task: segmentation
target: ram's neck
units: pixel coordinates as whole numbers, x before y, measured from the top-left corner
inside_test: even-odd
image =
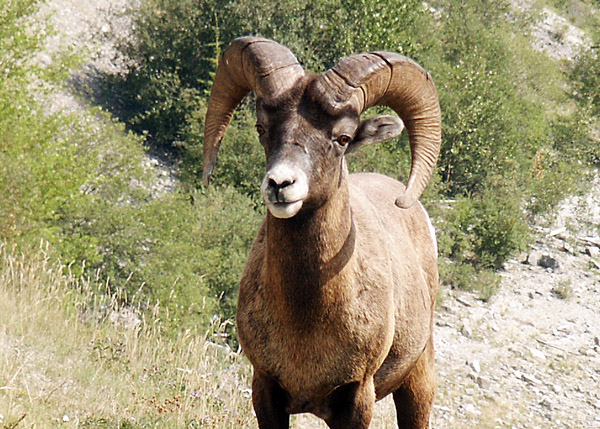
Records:
[[[267,246],[266,263],[266,281],[273,294],[273,299],[281,300],[280,304],[293,313],[301,310],[307,317],[314,316],[314,312],[327,311],[327,307],[345,295],[341,289],[343,270],[350,260],[355,248],[355,231],[349,201],[347,180],[343,180],[340,187],[324,205],[313,212],[288,219],[278,219],[268,214],[266,229]]]

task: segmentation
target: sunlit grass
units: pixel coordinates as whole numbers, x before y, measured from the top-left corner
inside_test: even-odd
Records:
[[[120,307],[118,297],[95,294],[104,287],[93,279],[75,279],[65,267],[53,265],[43,253],[33,257],[13,253],[4,246],[0,247],[0,427],[194,427],[235,428],[255,426],[248,391],[250,367],[237,352],[218,341],[221,326],[217,324],[211,332],[182,332],[173,339],[163,334],[161,320],[150,321],[134,309]]]

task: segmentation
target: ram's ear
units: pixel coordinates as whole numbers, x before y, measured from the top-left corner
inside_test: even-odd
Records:
[[[402,120],[396,116],[386,115],[368,119],[361,122],[355,137],[347,149],[346,153],[353,151],[360,147],[385,141],[400,135],[404,127]]]

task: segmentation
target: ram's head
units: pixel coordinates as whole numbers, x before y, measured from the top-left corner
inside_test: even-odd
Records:
[[[358,147],[383,141],[398,135],[406,124],[412,151],[412,166],[405,193],[396,197],[398,207],[410,207],[421,195],[434,169],[441,143],[440,110],[435,87],[427,72],[411,60],[395,53],[377,52],[349,57],[322,75],[307,74],[288,49],[270,40],[252,37],[244,37],[235,40],[224,52],[217,69],[206,118],[204,152],[204,182],[208,183],[222,138],[236,108],[244,96],[251,91],[256,92],[257,130],[267,158],[267,170],[261,189],[270,213],[277,218],[289,218],[304,210],[319,208],[342,183],[343,155]],[[383,116],[360,121],[360,114],[376,104],[390,107],[400,116]]]

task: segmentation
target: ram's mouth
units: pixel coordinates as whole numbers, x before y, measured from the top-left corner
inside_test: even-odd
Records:
[[[269,211],[273,216],[278,218],[285,219],[290,218],[297,214],[301,208],[303,204],[303,200],[296,200],[298,201],[286,202],[267,202],[266,204]]]

